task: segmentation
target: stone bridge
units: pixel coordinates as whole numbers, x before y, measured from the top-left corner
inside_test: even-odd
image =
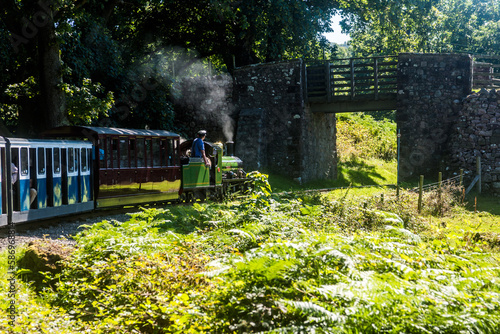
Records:
[[[470,54],[418,54],[404,53],[397,56],[308,63],[300,60],[252,65],[235,69],[232,79],[212,79],[208,86],[224,86],[225,98],[221,105],[224,114],[229,114],[235,125],[235,154],[244,160],[248,170],[258,169],[282,173],[304,182],[316,179],[333,179],[337,177],[336,132],[335,113],[342,112],[385,110],[397,110],[397,124],[401,134],[400,149],[400,176],[406,180],[420,174],[436,177],[438,171],[469,169],[469,162],[458,158],[456,140],[457,128],[464,117],[462,111],[467,98],[472,93],[474,72],[479,73]],[[486,166],[494,174],[491,180],[500,190],[500,152],[500,111],[493,105],[487,113],[493,113],[487,121],[490,130],[486,131],[489,160]],[[192,83],[185,82],[183,96],[206,101],[211,97],[207,87],[205,95],[193,87]],[[474,77],[475,82],[486,78],[490,86],[495,79],[491,65],[482,76]],[[224,139],[222,135],[222,125],[214,123],[211,140]],[[480,154],[469,147],[473,156]],[[205,117],[204,124],[210,129],[209,122]],[[191,109],[197,109],[195,102]]]

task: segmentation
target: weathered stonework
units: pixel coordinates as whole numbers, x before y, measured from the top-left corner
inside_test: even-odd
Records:
[[[288,175],[302,182],[315,179],[336,178],[336,136],[335,115],[329,114],[312,113],[306,104],[304,95],[305,65],[301,59],[296,61],[270,63],[247,66],[235,69],[233,76],[201,77],[182,79],[174,86],[178,97],[176,101],[177,117],[176,124],[184,124],[188,135],[193,137],[197,130],[202,128],[208,131],[207,140],[214,141],[235,140],[235,155],[243,160],[247,171],[256,170],[271,171]]]
[[[300,181],[308,181],[314,179],[336,178],[336,165],[335,116],[331,114],[313,114],[306,105],[304,93],[305,77],[304,79],[305,67],[302,60],[272,63],[247,66],[236,69],[234,73],[235,83],[235,89],[234,100],[241,111],[237,123],[236,154],[250,166],[272,171],[288,175]],[[256,108],[260,110],[260,124],[254,120],[249,122],[249,110]],[[261,157],[260,161],[254,161],[256,151]]]
[[[463,107],[459,112],[457,121],[454,127],[450,140],[450,156],[449,160],[450,164],[454,169],[458,169],[462,168],[471,175],[476,175],[476,163],[477,157],[481,157],[482,173],[482,189],[486,191],[490,191],[500,195],[500,93],[494,90],[488,91],[483,89],[481,92],[469,95],[463,103]]]
[[[400,54],[398,61],[398,72],[397,121],[401,134],[400,148],[401,152],[400,175],[403,179],[409,179],[421,174],[436,174],[443,166],[443,160],[449,153],[448,143],[455,123],[462,106],[462,99],[471,92],[472,68],[472,60],[469,55],[447,54]]]
[[[208,140],[215,141],[235,140],[235,154],[243,160],[247,170],[271,171],[285,174],[304,182],[315,179],[331,179],[337,176],[335,115],[331,113],[312,113],[305,96],[305,66],[302,60],[246,66],[235,69],[233,76],[202,77],[183,80],[175,86],[183,100],[178,102],[184,111],[178,116],[181,124],[187,124],[188,132],[194,134],[200,127],[209,130]],[[398,61],[397,123],[401,132],[400,151],[400,177],[415,180],[420,174],[436,177],[438,171],[456,172],[462,168],[475,172],[475,158],[481,155],[483,168],[483,189],[500,193],[500,94],[494,91],[471,95],[472,83],[472,60],[469,55],[449,54],[400,54]]]

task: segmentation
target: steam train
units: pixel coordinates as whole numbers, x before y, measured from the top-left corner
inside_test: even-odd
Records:
[[[233,142],[226,143],[225,154],[223,145],[205,142],[205,151],[211,162],[211,166],[206,166],[201,158],[188,157],[193,140],[181,141],[180,135],[165,130],[137,130],[81,126],[67,126],[52,129],[44,133],[45,139],[24,139],[0,137],[0,226],[10,224],[45,219],[90,211],[100,208],[124,206],[156,202],[189,202],[208,199],[221,199],[229,193],[243,189],[246,179],[241,160],[233,155]]]

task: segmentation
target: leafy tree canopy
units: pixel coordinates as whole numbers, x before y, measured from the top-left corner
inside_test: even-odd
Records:
[[[174,129],[174,111],[170,89],[176,76],[208,74],[218,71],[231,71],[234,66],[296,58],[313,59],[336,56],[340,52],[321,33],[331,32],[330,19],[333,14],[343,14],[342,29],[350,33],[352,56],[411,52],[468,51],[484,53],[500,50],[500,3],[495,0],[376,0],[372,1],[324,0],[199,0],[195,1],[163,0],[4,0],[0,12],[0,57],[2,74],[0,78],[0,132],[16,131],[19,135],[33,134],[48,127],[67,123],[143,127],[155,122],[155,127]]]
[[[371,10],[359,9],[357,13],[347,15],[343,23],[345,29],[351,32],[353,54],[358,55],[377,55],[404,52],[447,52],[498,53],[500,14],[500,2],[493,0],[406,0],[398,1],[376,0],[370,2]]]

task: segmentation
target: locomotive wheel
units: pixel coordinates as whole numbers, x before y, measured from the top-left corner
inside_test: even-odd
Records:
[[[202,202],[205,201],[207,196],[206,195],[206,190],[202,190],[198,192],[197,191],[196,198],[198,199]]]
[[[187,192],[187,198],[186,202],[189,203],[195,202],[195,197],[193,192],[189,192],[188,194]]]

